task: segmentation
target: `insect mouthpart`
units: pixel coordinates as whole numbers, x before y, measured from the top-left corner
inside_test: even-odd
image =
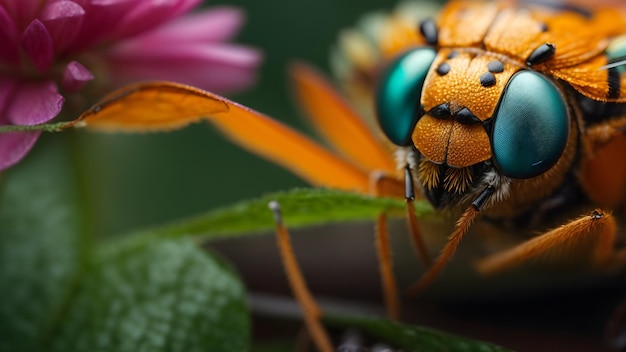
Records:
[[[489,163],[482,162],[471,166],[458,168],[450,166],[446,164],[438,164],[424,158],[419,164],[417,175],[418,183],[422,189],[424,194],[431,204],[436,208],[456,207],[462,202],[467,194],[475,192],[475,189],[478,185],[482,175],[486,173],[490,168]]]

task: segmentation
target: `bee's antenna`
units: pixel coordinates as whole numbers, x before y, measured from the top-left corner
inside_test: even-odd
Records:
[[[411,170],[410,166],[407,164],[405,168],[405,197],[406,201],[411,200],[411,201],[415,199],[415,195],[413,181]]]
[[[407,209],[407,218],[413,244],[418,253],[418,256],[426,267],[428,267],[433,264],[421,234],[418,223],[413,202],[415,198],[413,179],[410,167],[408,164],[405,168],[405,194]]]
[[[608,64],[603,66],[598,69],[601,70],[607,70],[612,68],[616,68],[624,66],[626,66],[626,56],[621,56],[611,60]]]
[[[483,190],[475,199],[472,203],[472,206],[478,211],[480,211],[483,207],[487,201],[493,194],[495,192],[495,188],[493,186],[489,186]]]

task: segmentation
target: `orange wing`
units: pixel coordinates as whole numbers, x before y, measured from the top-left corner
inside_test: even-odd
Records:
[[[78,125],[85,125],[89,128],[108,131],[146,132],[177,129],[205,119],[211,122],[231,140],[245,149],[277,164],[289,170],[313,185],[334,188],[359,191],[366,194],[369,190],[369,174],[323,148],[302,134],[266,116],[218,95],[185,85],[166,82],[151,82],[131,85],[120,89],[110,94],[67,126]]]
[[[297,99],[315,128],[337,151],[344,155],[368,172],[378,170],[394,173],[396,168],[395,162],[390,152],[373,133],[365,123],[324,78],[313,69],[304,64],[293,64],[290,68],[290,73],[293,80]]]
[[[504,54],[523,63],[536,48],[545,43],[550,43],[556,48],[555,57],[532,67],[536,70],[566,81],[581,93],[593,99],[614,102],[626,102],[626,76],[603,68],[609,63],[604,53],[613,38],[626,33],[626,16],[612,9],[600,9],[587,15],[571,11],[560,11],[537,5],[521,11],[514,7],[503,9],[493,23],[484,39],[487,50]]]
[[[484,38],[489,31],[493,23],[498,16],[500,10],[506,6],[504,2],[464,1],[451,1],[445,6],[439,14],[437,21],[439,30],[438,41],[439,45],[446,47],[474,47],[481,46]]]

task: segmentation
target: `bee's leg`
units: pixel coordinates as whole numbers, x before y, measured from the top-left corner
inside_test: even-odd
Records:
[[[409,165],[405,166],[405,196],[407,207],[407,218],[413,245],[417,252],[425,267],[429,267],[433,264],[420,232],[413,202],[415,198],[413,179]]]
[[[274,214],[276,225],[277,242],[285,271],[293,293],[303,310],[305,323],[312,339],[320,352],[331,352],[334,350],[330,339],[320,320],[322,313],[320,308],[310,292],[307,286],[294,254],[288,231],[283,223],[278,202],[273,201],[268,205]]]
[[[376,248],[378,257],[382,288],[388,317],[394,320],[399,319],[400,305],[400,301],[395,277],[393,269],[393,262],[389,236],[387,225],[387,217],[385,213],[380,213],[377,219],[376,228]],[[401,183],[395,178],[381,172],[378,172],[371,175],[371,189],[373,194],[377,196],[391,195],[396,196],[402,189]]]
[[[387,314],[390,319],[397,320],[399,319],[400,306],[400,301],[395,277],[393,269],[393,262],[388,230],[387,227],[387,218],[385,213],[380,213],[377,219],[376,234],[376,246],[378,257],[383,293]]]
[[[463,237],[468,231],[471,225],[480,214],[480,207],[476,207],[473,205],[468,207],[457,222],[455,229],[448,239],[445,245],[431,267],[421,276],[419,280],[410,287],[408,291],[410,295],[415,296],[419,294],[429,286],[430,284],[443,269],[456,251]]]
[[[405,182],[403,183],[395,177],[382,172],[375,172],[370,177],[371,184],[370,188],[373,195],[378,196],[388,196],[398,198],[403,196],[407,201],[407,217],[412,243],[420,260],[428,267],[432,264],[432,260],[425,244],[418,225],[418,220],[415,214],[415,210],[413,202],[415,199],[413,188],[413,179],[411,175],[410,169],[407,165],[405,169]]]
[[[428,251],[421,235],[413,203],[415,197],[414,195],[412,178],[408,165],[405,172],[405,181],[404,185],[396,178],[384,173],[374,173],[371,178],[372,184],[372,193],[377,196],[392,196],[396,197],[403,193],[407,202],[407,219],[413,245],[418,255],[426,267],[430,266],[431,260]],[[379,214],[377,222],[376,235],[376,245],[380,267],[382,285],[388,316],[392,319],[399,319],[400,303],[395,277],[393,271],[393,263],[387,228],[386,214]]]
[[[455,253],[463,238],[468,232],[473,222],[480,216],[481,212],[488,200],[494,193],[494,187],[488,186],[478,195],[467,209],[463,213],[457,221],[454,231],[449,235],[446,243],[432,265],[409,289],[409,294],[413,296],[417,295],[427,288],[430,284],[445,267]]]
[[[616,223],[612,215],[596,208],[590,215],[583,216],[566,224],[531,239],[512,248],[495,254],[481,260],[477,264],[478,271],[484,274],[493,274],[514,267],[539,256],[549,254],[554,254],[565,257],[575,251],[587,248],[591,256],[591,265],[600,268],[605,268],[615,265],[620,265],[625,261],[624,253],[615,251]]]

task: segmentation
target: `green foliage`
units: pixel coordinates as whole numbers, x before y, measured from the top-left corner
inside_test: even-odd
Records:
[[[198,249],[193,243],[183,240],[168,240],[141,245],[116,247],[101,251],[89,266],[66,313],[66,319],[54,337],[54,351],[98,350],[133,351],[242,351],[247,350],[249,325],[242,284],[222,263]]]
[[[385,342],[393,346],[407,352],[416,351],[443,352],[447,351],[464,352],[508,352],[510,350],[491,344],[484,342],[471,340],[436,330],[402,324],[385,320],[360,317],[330,317],[324,320],[331,326],[356,329],[360,332],[378,340]]]
[[[77,199],[74,177],[68,167],[68,157],[59,143],[48,145],[47,152],[29,156],[24,162],[5,173],[0,208],[0,291],[0,350],[8,351],[29,350],[35,348],[52,324],[80,269],[82,257],[86,253],[84,237],[80,235],[82,214]]]
[[[351,221],[374,220],[382,211],[392,216],[405,216],[406,206],[403,200],[371,197],[358,194],[325,189],[296,189],[291,191],[272,194],[256,199],[245,201],[226,207],[152,231],[150,233],[162,236],[200,236],[204,239],[211,239],[223,237],[232,237],[254,233],[266,232],[275,228],[272,214],[268,207],[270,201],[275,200],[280,203],[284,222],[291,228],[319,225]],[[425,202],[416,202],[416,212],[420,217],[432,214],[432,208]]]
[[[103,244],[89,240],[83,224],[85,210],[77,194],[77,182],[71,167],[68,148],[58,140],[29,156],[23,163],[7,172],[0,207],[0,325],[0,351],[24,351],[47,350],[70,351],[246,351],[249,344],[249,321],[242,284],[226,265],[186,239],[164,240],[156,242],[127,241]]]
[[[77,177],[66,138],[47,139],[45,146],[6,173],[0,207],[0,341],[0,351],[244,351],[250,350],[250,325],[243,285],[225,263],[196,245],[189,237],[207,239],[238,236],[265,231],[273,227],[272,215],[266,205],[271,199],[281,202],[286,223],[296,227],[375,218],[382,210],[391,215],[402,215],[406,209],[403,201],[370,197],[328,190],[301,189],[243,202],[156,230],[147,230],[115,240],[99,241],[89,239],[89,209],[80,196]],[[343,329],[356,328],[406,350],[505,351],[489,344],[474,342],[443,333],[377,320],[358,318],[332,318],[328,322]],[[417,211],[421,217],[430,214],[430,208],[419,203]]]

